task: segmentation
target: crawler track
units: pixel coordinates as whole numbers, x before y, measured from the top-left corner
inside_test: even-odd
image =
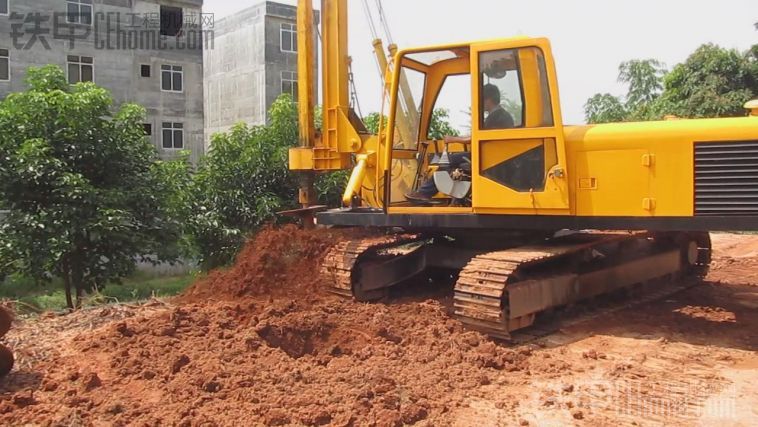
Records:
[[[454,309],[456,317],[468,327],[497,338],[508,339],[511,331],[531,325],[535,319],[533,314],[510,319],[509,307],[504,307],[503,302],[506,296],[506,288],[509,281],[522,267],[580,250],[582,245],[568,245],[554,248],[518,248],[488,253],[475,257],[461,272],[455,287]]]
[[[476,257],[462,270],[455,287],[454,306],[456,317],[468,327],[497,338],[512,340],[511,332],[531,326],[540,312],[605,294],[636,284],[642,284],[668,277],[680,277],[687,274],[704,274],[710,261],[710,240],[697,234],[683,234],[656,236],[644,233],[632,234],[596,234],[587,234],[588,241],[577,243],[554,244],[543,246],[515,248],[483,254]],[[696,251],[689,252],[690,247],[696,247]]]
[[[539,313],[606,294],[635,285],[691,275],[704,275],[710,262],[710,240],[707,233],[577,232],[546,240],[539,239],[533,244],[488,252],[473,251],[460,265],[465,265],[459,272],[454,295],[454,315],[467,327],[499,339],[513,340],[512,332],[531,326]],[[453,250],[433,251],[435,243],[423,236],[414,234],[400,234],[339,242],[326,256],[321,273],[327,277],[332,293],[362,301],[375,300],[385,295],[386,289],[429,267],[434,268],[435,257],[450,258],[472,248],[460,247]],[[679,281],[675,285],[655,288],[639,299],[655,298],[661,292],[678,291]],[[527,335],[543,335],[534,327]]]
[[[384,249],[395,247],[418,241],[420,237],[414,234],[399,234],[366,238],[341,242],[331,249],[324,259],[321,270],[321,274],[326,277],[330,285],[329,292],[345,297],[350,298],[354,296],[359,299],[373,299],[369,296],[361,295],[360,290],[353,287],[358,280],[356,266],[359,259],[366,259]]]
[[[544,321],[539,320],[530,327],[512,332],[508,341],[514,344],[527,344],[549,336],[556,333],[565,328],[586,323],[613,313],[655,302],[683,292],[701,284],[701,278],[697,276],[692,276],[674,283],[666,283],[660,280],[659,286],[653,290],[649,289],[638,297],[626,298],[621,301],[609,303],[605,302],[599,305],[590,303],[582,305],[581,313],[562,313],[556,318]]]

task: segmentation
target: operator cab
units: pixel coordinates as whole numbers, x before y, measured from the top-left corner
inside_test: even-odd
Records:
[[[387,132],[387,146],[391,148],[391,168],[388,206],[399,208],[459,208],[470,211],[475,207],[534,207],[537,193],[545,193],[551,177],[565,170],[561,123],[556,124],[557,90],[551,90],[552,57],[549,66],[544,52],[550,48],[545,39],[515,39],[506,41],[432,49],[401,51],[396,58],[392,89],[393,94]],[[551,204],[563,206],[560,201],[550,200]]]

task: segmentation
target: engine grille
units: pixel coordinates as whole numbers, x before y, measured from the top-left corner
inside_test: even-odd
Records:
[[[695,216],[723,216],[758,215],[758,140],[754,141],[743,141],[695,144]]]

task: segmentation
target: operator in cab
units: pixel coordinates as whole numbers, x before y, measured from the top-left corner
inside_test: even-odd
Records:
[[[501,94],[499,88],[493,84],[485,84],[482,88],[482,96],[483,108],[485,115],[483,122],[483,130],[507,129],[515,127],[515,122],[512,116],[501,105]],[[432,199],[439,192],[433,178],[429,176],[418,190],[405,195],[406,199],[412,202],[426,202]],[[464,162],[470,162],[470,152],[456,152],[449,154],[450,168],[452,170],[459,169]],[[471,141],[471,135],[458,137],[450,136],[446,136],[444,140],[446,144],[455,143],[470,145]]]

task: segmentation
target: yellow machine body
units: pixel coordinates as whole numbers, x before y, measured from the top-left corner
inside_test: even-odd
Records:
[[[706,275],[712,257],[710,230],[758,230],[758,104],[748,102],[746,117],[572,126],[563,123],[555,62],[548,39],[522,37],[391,51],[385,61],[380,43],[373,44],[379,65],[386,68],[378,133],[371,136],[350,106],[346,0],[321,0],[323,55],[323,127],[317,131],[313,122],[315,57],[311,36],[315,33],[311,0],[299,0],[300,146],[290,152],[290,168],[304,176],[300,202],[306,207],[313,204],[313,175],[350,168],[341,208],[319,212],[315,220],[322,225],[377,228],[377,233],[336,241],[319,268],[330,293],[366,302],[384,298],[389,288],[420,278],[433,283],[454,279],[453,314],[466,327],[500,339],[511,339],[511,332],[531,326],[542,312],[642,284],[656,282],[656,289],[664,278]],[[434,111],[442,107],[449,87],[461,109],[471,109],[470,135],[432,139]],[[311,207],[300,212],[311,213],[319,208]]]
[[[538,218],[532,227],[566,228],[603,226],[614,229],[686,228],[709,229],[736,227],[750,229],[758,227],[758,158],[758,116],[717,119],[679,120],[575,126],[563,124],[555,61],[548,39],[523,37],[401,50],[389,61],[387,115],[378,135],[363,134],[349,112],[348,96],[346,0],[323,0],[322,7],[324,42],[323,58],[324,124],[319,137],[312,129],[312,121],[301,124],[302,144],[290,153],[290,169],[320,173],[349,168],[354,168],[344,199],[346,209],[319,215],[320,223],[350,225],[449,227],[485,227],[500,223],[480,220],[486,216]],[[407,201],[404,194],[419,186],[418,176],[427,177],[434,168],[429,159],[444,152],[444,141],[429,141],[428,134],[436,102],[449,76],[470,75],[471,143],[448,145],[449,152],[466,152],[471,164],[469,202],[462,205],[444,203],[422,206]],[[484,127],[483,85],[508,78],[520,98],[519,122],[508,128],[488,129]],[[307,70],[312,70],[314,52],[301,52],[301,88],[312,88]],[[300,34],[312,34],[312,18],[308,19],[309,1],[301,1]],[[315,93],[310,89],[300,91],[300,105],[312,105]],[[416,93],[409,93],[408,74],[414,74]],[[677,219],[671,222],[643,221],[660,218]],[[698,216],[705,218],[701,223],[684,221]],[[553,223],[542,221],[543,217],[557,218]],[[418,102],[409,109],[410,96]],[[611,218],[625,218],[614,223]]]

